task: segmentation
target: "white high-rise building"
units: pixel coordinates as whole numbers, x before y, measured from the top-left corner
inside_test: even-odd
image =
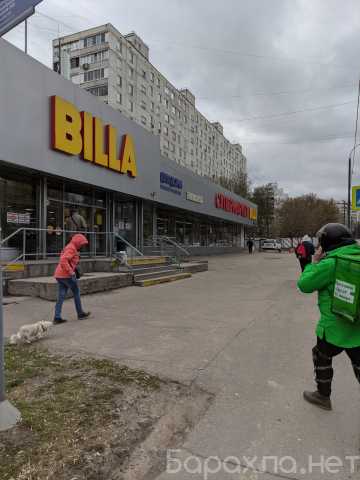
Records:
[[[53,40],[53,60],[54,70],[67,75],[68,65],[62,65],[64,55],[59,56],[59,42],[63,51],[70,52],[70,76],[71,80],[94,95],[98,96],[105,102],[156,135],[160,135],[160,144],[162,154],[200,175],[205,176],[213,180],[223,177],[230,179],[246,172],[246,158],[243,154],[241,145],[229,142],[223,134],[223,127],[219,122],[211,123],[196,109],[194,95],[187,89],[177,89],[149,62],[149,48],[136,33],[132,32],[124,36],[110,24],[101,26]]]

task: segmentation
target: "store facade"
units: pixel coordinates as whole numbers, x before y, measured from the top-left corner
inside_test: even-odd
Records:
[[[42,258],[57,255],[74,229],[72,221],[74,211],[84,220],[86,228],[78,228],[87,232],[90,242],[87,254],[108,256],[115,246],[113,233],[117,233],[142,252],[155,236],[164,235],[172,238],[189,249],[211,253],[211,249],[244,247],[246,230],[256,223],[256,206],[213,183],[161,156],[158,137],[149,133],[140,126],[65,79],[48,69],[3,40],[0,40],[0,216],[1,238],[13,235],[7,246],[19,252],[25,247],[28,258]]]

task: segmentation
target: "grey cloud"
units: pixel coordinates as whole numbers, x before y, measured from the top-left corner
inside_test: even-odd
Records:
[[[346,194],[346,159],[352,146],[358,82],[360,67],[360,6],[357,0],[342,2],[335,0],[254,0],[250,1],[226,0],[219,2],[204,0],[156,0],[152,2],[140,0],[124,3],[117,0],[103,0],[100,4],[95,0],[46,0],[37,10],[54,17],[78,30],[111,21],[122,33],[134,30],[149,44],[152,62],[178,87],[187,86],[196,94],[198,108],[211,120],[220,120],[224,125],[226,135],[233,141],[241,142],[248,159],[249,171],[254,183],[276,181],[290,194],[315,192],[322,196],[343,199]],[[57,23],[36,15],[30,22],[30,53],[49,66],[51,62],[50,41],[56,35]],[[240,121],[246,117],[275,115],[290,111],[349,102],[353,102],[343,106],[269,119]],[[6,37],[21,47],[23,40],[21,27]],[[279,95],[255,95],[263,92],[275,93],[300,91],[304,92]],[[354,183],[360,182],[360,169],[356,165]],[[60,24],[62,33],[70,33],[66,26]]]

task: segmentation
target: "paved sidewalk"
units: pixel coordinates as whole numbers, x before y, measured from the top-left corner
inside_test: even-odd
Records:
[[[348,480],[359,478],[359,473],[350,473],[350,462],[345,462],[345,456],[358,455],[360,443],[359,389],[347,358],[341,356],[335,359],[334,411],[329,413],[318,410],[302,401],[303,388],[313,388],[311,351],[317,314],[315,297],[302,295],[295,289],[298,266],[294,255],[268,253],[251,256],[244,255],[210,258],[209,272],[195,275],[191,279],[144,289],[132,287],[105,294],[84,297],[85,306],[93,312],[93,317],[83,322],[71,321],[67,325],[55,327],[46,344],[56,349],[82,351],[118,359],[130,366],[143,368],[155,373],[187,383],[195,382],[200,386],[216,394],[213,405],[188,438],[178,457],[184,461],[191,455],[197,456],[202,467],[207,457],[216,456],[228,461],[218,473],[207,477],[214,480],[291,478]],[[6,334],[14,332],[21,324],[52,318],[53,305],[34,298],[5,306]],[[308,470],[309,454],[315,463],[336,455],[347,465],[337,474],[321,473],[321,467],[314,467],[312,474]],[[263,475],[253,472],[228,474],[228,470],[237,471],[229,456],[234,456],[244,464],[248,461],[260,470],[264,465],[268,473]],[[162,474],[161,480],[205,479],[204,474],[186,474],[184,470],[177,474]],[[295,461],[283,459],[278,472],[273,461],[263,459],[270,456],[293,457]],[[69,320],[74,320],[73,304],[68,300],[63,311]],[[294,461],[298,472],[294,473]],[[198,467],[193,461],[191,468]]]

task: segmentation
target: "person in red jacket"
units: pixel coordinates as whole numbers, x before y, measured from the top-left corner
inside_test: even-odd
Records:
[[[79,263],[80,259],[79,250],[89,243],[84,235],[80,234],[77,234],[72,237],[71,241],[67,244],[61,253],[59,263],[55,271],[54,276],[58,284],[58,297],[55,309],[55,315],[53,323],[58,324],[66,322],[61,315],[62,307],[67,293],[69,289],[73,292],[75,306],[79,320],[89,317],[90,312],[84,312],[82,307],[78,283],[75,271]]]

